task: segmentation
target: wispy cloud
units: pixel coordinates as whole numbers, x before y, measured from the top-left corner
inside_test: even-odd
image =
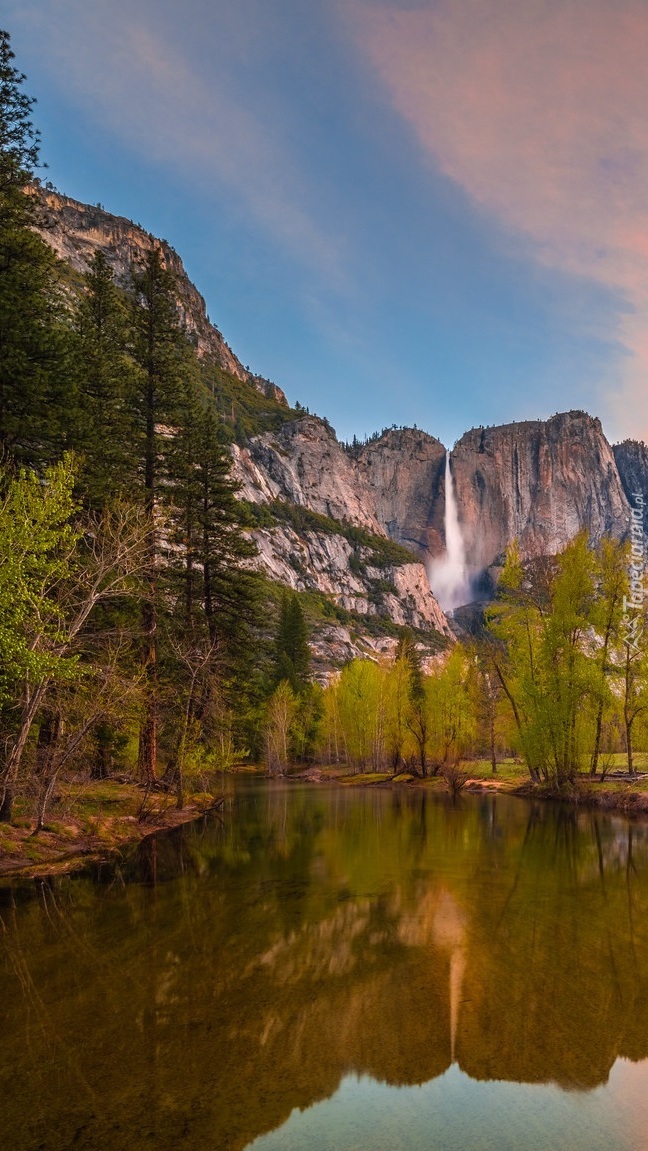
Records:
[[[615,433],[648,435],[648,6],[641,0],[490,0],[439,0],[407,5],[359,0],[353,7],[356,35],[387,86],[394,106],[413,127],[423,148],[445,175],[457,183],[481,210],[518,238],[541,264],[596,282],[620,296],[618,330],[599,333],[603,338],[618,339],[628,352],[621,381],[602,398]]]
[[[257,88],[246,101],[236,77],[237,59],[228,57],[226,38],[232,33],[240,52],[240,29],[231,14],[219,23],[216,13],[204,12],[207,23],[201,25],[200,12],[184,13],[182,6],[155,0],[53,0],[47,3],[21,0],[18,19],[43,46],[43,58],[59,75],[69,97],[91,110],[96,121],[147,158],[182,172],[185,178],[228,190],[257,224],[306,265],[314,268],[334,287],[343,289],[342,239],[321,229],[310,209],[307,181],[273,111]],[[216,28],[221,34],[220,50],[209,66],[184,35],[185,16],[195,38]]]

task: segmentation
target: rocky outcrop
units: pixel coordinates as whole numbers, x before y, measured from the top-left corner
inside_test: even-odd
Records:
[[[454,447],[451,459],[459,515],[469,564],[475,572],[501,563],[508,543],[517,540],[523,557],[556,553],[583,528],[596,540],[607,534],[623,537],[628,524],[628,504],[613,452],[602,431],[600,421],[583,412],[575,411],[554,416],[546,421],[523,422],[492,428],[476,428],[465,434]]]
[[[311,531],[299,533],[287,525],[258,530],[253,533],[259,552],[257,566],[275,580],[295,590],[322,592],[345,610],[363,616],[383,616],[400,625],[407,625],[422,631],[434,630],[450,639],[452,635],[446,619],[430,590],[423,564],[415,562],[377,567],[371,565],[372,553],[369,547],[353,547],[342,535]]]
[[[235,475],[242,485],[242,493],[253,502],[266,502],[270,491],[273,498],[280,498],[340,521],[347,521],[378,535],[387,535],[373,508],[373,497],[353,461],[338,442],[334,432],[324,420],[310,415],[283,425],[278,431],[251,438],[247,448],[235,454]]]
[[[522,558],[557,552],[583,528],[596,540],[608,533],[621,539],[627,531],[629,511],[627,492],[641,484],[648,500],[648,449],[639,444],[620,445],[614,453],[604,435],[599,420],[576,410],[546,420],[474,429],[459,439],[450,457],[460,524],[463,533],[468,573],[473,579],[474,594],[488,594],[510,541],[517,540]],[[444,552],[445,448],[437,439],[415,429],[394,429],[351,451],[343,450],[327,422],[308,416],[285,425],[278,431],[253,438],[246,449],[236,449],[235,467],[245,497],[258,504],[280,499],[400,542],[429,567],[430,561]],[[350,580],[339,603],[362,595]]]
[[[516,539],[523,557],[557,552],[583,528],[596,540],[607,534],[623,537],[628,525],[628,490],[643,482],[648,499],[648,450],[643,445],[621,444],[614,453],[604,435],[599,420],[577,410],[539,421],[470,430],[458,442],[450,455],[456,498],[470,575],[477,576],[501,564],[508,544]],[[329,425],[313,416],[284,425],[279,432],[257,437],[237,455],[236,468],[245,496],[257,503],[279,498],[384,535],[406,546],[425,563],[444,552],[445,480],[444,476],[445,448],[437,439],[415,429],[394,429],[350,452],[342,449]],[[616,461],[621,464],[626,490]]]
[[[245,448],[233,447],[234,472],[241,486],[240,496],[256,504],[272,504],[276,499],[305,508],[338,523],[359,527],[377,537],[388,537],[384,514],[389,511],[396,540],[400,533],[394,514],[399,498],[398,474],[407,475],[407,452],[392,450],[389,465],[392,476],[392,494],[377,506],[379,464],[362,463],[341,447],[328,423],[316,417],[304,416],[274,432],[254,437]],[[422,631],[434,630],[451,639],[452,634],[445,617],[431,592],[424,565],[413,554],[411,562],[377,567],[372,565],[372,548],[355,546],[337,532],[297,531],[289,525],[255,531],[260,567],[271,577],[296,590],[313,590],[325,593],[344,609],[362,615],[380,615]],[[424,449],[439,442],[419,434],[417,440]],[[404,509],[416,485],[412,484],[400,503]],[[424,495],[419,496],[421,523],[424,519]]]
[[[45,224],[39,233],[62,260],[76,272],[82,274],[87,270],[88,264],[98,250],[104,251],[113,269],[117,282],[124,286],[128,281],[132,268],[142,264],[148,252],[154,247],[159,249],[163,262],[176,276],[180,317],[201,356],[211,357],[218,366],[240,380],[250,383],[259,391],[287,404],[284,393],[273,383],[253,374],[242,365],[208,317],[204,299],[187,275],[180,257],[166,241],[158,239],[130,220],[110,214],[99,205],[87,205],[53,191],[38,190],[44,202]]]
[[[366,444],[355,453],[355,468],[369,499],[376,518],[390,537],[408,547],[425,559],[438,555],[443,549],[443,483],[446,449],[435,437],[416,429],[389,429],[381,437]]]
[[[613,451],[620,477],[627,500],[631,506],[635,505],[637,493],[644,496],[644,506],[648,509],[648,447],[641,441],[627,440],[614,446]],[[643,528],[648,532],[648,510]]]
[[[376,515],[377,477],[368,465],[362,470],[339,443],[327,421],[306,415],[271,432],[252,437],[247,446],[232,445],[234,473],[241,486],[239,496],[257,505],[283,501],[333,520],[324,532],[308,531],[288,525],[260,526],[255,534],[259,548],[258,565],[272,578],[294,589],[315,591],[329,596],[340,608],[358,617],[384,616],[393,623],[407,624],[424,631],[437,631],[450,638],[448,623],[431,593],[423,567],[412,556],[412,562],[375,567],[371,548],[359,548],[334,529],[341,522],[385,539],[388,532],[379,515],[389,512],[398,532],[397,514],[387,506]],[[179,313],[201,356],[208,357],[230,375],[285,404],[282,390],[246,370],[208,319],[204,300],[187,276],[180,257],[166,241],[157,239],[132,221],[106,212],[100,205],[85,205],[51,190],[40,190],[47,221],[40,234],[75,274],[83,274],[96,251],[104,251],[119,284],[127,286],[132,269],[142,264],[152,247],[159,249],[163,262],[176,275]],[[357,629],[345,641],[356,654],[372,642],[370,635],[359,639]],[[392,493],[392,504],[398,505],[398,484]],[[398,470],[398,448],[392,452],[394,467]]]

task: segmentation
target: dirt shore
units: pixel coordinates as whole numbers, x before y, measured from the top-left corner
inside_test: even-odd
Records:
[[[174,800],[167,796],[156,796],[143,817],[140,813],[141,790],[109,781],[97,788],[87,789],[68,814],[49,820],[44,829],[35,834],[29,818],[17,818],[15,824],[0,824],[0,881],[60,875],[78,870],[90,862],[105,861],[152,835],[189,823],[222,806],[225,800],[204,793],[192,798],[178,811]],[[503,794],[526,799],[570,803],[575,806],[609,811],[632,817],[648,818],[648,775],[643,774],[635,779],[592,781],[585,778],[576,784],[560,789],[537,785],[527,780],[507,778],[468,776],[460,789],[467,794]],[[440,794],[449,792],[442,776],[425,779],[405,775],[393,777],[383,774],[343,775],[329,768],[312,768],[290,777],[295,782],[300,781],[315,785],[327,783],[337,786],[373,786],[390,789],[426,790]]]
[[[505,771],[501,775],[472,776],[466,768],[465,777],[457,793],[476,794],[500,794],[527,799],[567,803],[577,806],[618,812],[625,815],[648,816],[648,773],[643,771],[633,778],[620,773],[595,780],[585,776],[574,783],[559,787],[533,783],[521,768],[514,777]],[[434,793],[447,794],[452,791],[441,774],[424,779],[404,773],[394,777],[386,773],[340,774],[333,769],[312,768],[290,778],[312,783],[326,782],[346,786],[373,786],[385,789],[427,790]]]
[[[117,855],[122,848],[133,846],[150,836],[192,822],[208,812],[218,810],[223,801],[212,796],[201,795],[192,799],[179,811],[174,801],[158,802],[143,817],[126,810],[108,816],[103,811],[90,817],[87,813],[65,816],[47,822],[44,829],[35,834],[28,820],[17,820],[15,824],[0,824],[0,879],[31,878],[65,874],[79,869],[88,863],[107,860]],[[123,795],[124,806],[132,807],[131,795]]]

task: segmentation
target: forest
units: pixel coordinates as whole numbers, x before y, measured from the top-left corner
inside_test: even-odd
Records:
[[[400,628],[394,654],[383,662],[352,660],[322,685],[313,678],[303,597],[283,590],[254,571],[253,515],[231,479],[229,443],[255,429],[249,406],[235,409],[230,380],[215,386],[213,368],[201,361],[179,317],[175,282],[155,243],[126,286],[116,283],[107,255],[99,251],[78,284],[35,229],[48,227],[39,181],[39,138],[7,32],[1,32],[0,48],[0,822],[14,819],[16,805],[41,829],[64,777],[136,779],[145,792],[162,789],[182,807],[188,790],[207,790],[215,773],[247,761],[281,775],[296,765],[333,764],[350,771],[454,778],[468,760],[487,759],[495,773],[500,759],[515,756],[525,763],[531,782],[562,785],[582,775],[601,777],[622,751],[633,774],[635,750],[645,746],[648,703],[648,655],[643,606],[632,601],[631,544],[605,540],[596,546],[580,535],[560,555],[523,563],[512,546],[502,571],[497,598],[474,634],[423,663],[414,633]]]
[[[353,660],[324,691],[320,749],[325,762],[343,762],[354,770],[409,772],[423,777],[446,772],[450,781],[461,761],[488,760],[495,774],[500,760],[517,756],[525,765],[531,782],[552,787],[575,784],[579,777],[602,779],[623,757],[629,775],[636,775],[635,751],[645,749],[648,717],[648,647],[643,606],[633,606],[631,544],[606,538],[595,548],[582,532],[559,555],[522,562],[514,544],[509,550],[500,578],[497,596],[474,634],[433,659],[425,675],[413,636],[403,635],[390,666]]]

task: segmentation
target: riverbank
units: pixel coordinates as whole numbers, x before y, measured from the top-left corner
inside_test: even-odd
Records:
[[[144,792],[135,783],[110,780],[68,786],[62,793],[51,817],[41,831],[34,835],[32,820],[18,808],[13,824],[0,824],[0,879],[30,878],[66,874],[80,869],[87,863],[108,860],[152,835],[189,823],[223,805],[223,799],[206,793],[191,796],[182,810],[177,810],[175,797],[162,792],[152,792],[143,804]],[[633,780],[608,777],[594,781],[585,775],[575,784],[561,789],[532,783],[524,766],[511,760],[499,763],[495,775],[486,760],[464,765],[460,791],[469,794],[501,794],[530,800],[555,801],[643,818],[648,818],[648,775],[644,770]],[[405,773],[350,773],[334,765],[300,770],[285,778],[315,785],[327,783],[342,787],[373,787],[447,794],[452,790],[441,774],[424,779]],[[263,770],[247,767],[241,770],[244,775],[264,775]]]
[[[480,761],[462,764],[460,781],[455,788],[455,794],[501,794],[526,799],[559,802],[642,817],[648,817],[648,763],[644,762],[648,757],[642,754],[637,776],[633,777],[619,771],[617,767],[603,778],[592,778],[584,774],[574,783],[560,787],[532,782],[524,765],[512,760],[499,761],[497,771],[493,774],[490,762]],[[453,793],[452,785],[439,773],[424,779],[405,772],[395,775],[388,773],[355,773],[341,772],[338,766],[310,769],[291,777],[308,782],[328,782],[344,786],[375,787],[392,789],[423,790],[438,794]]]
[[[145,798],[142,789],[135,784],[109,780],[68,788],[61,796],[52,816],[38,833],[34,834],[32,821],[18,809],[14,823],[0,825],[0,879],[27,878],[65,874],[77,870],[87,863],[105,860],[161,831],[169,830],[198,819],[201,815],[219,808],[223,800],[206,793],[190,796],[181,810],[177,809],[175,797],[162,792],[152,792]]]

